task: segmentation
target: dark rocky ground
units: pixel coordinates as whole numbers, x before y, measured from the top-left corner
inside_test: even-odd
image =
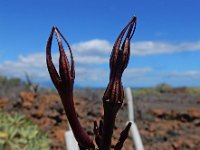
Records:
[[[143,94],[134,96],[135,111],[136,117],[136,122],[140,131],[143,142],[145,146],[145,150],[200,150],[200,94],[188,94],[180,90],[180,91],[164,93],[159,95],[150,94],[146,95]],[[31,92],[25,88],[15,88],[4,90],[6,89],[1,88],[0,97],[0,110],[12,113],[21,113],[32,119],[43,131],[47,132],[52,141],[51,150],[64,150],[64,133],[67,129],[67,120],[61,104],[60,99],[56,92],[48,90],[43,90],[36,93]],[[90,89],[75,90],[75,105],[79,119],[84,127],[91,136],[93,136],[93,121],[95,120],[99,121],[103,115],[101,98],[104,90]],[[126,101],[118,114],[114,134],[113,143],[116,142],[122,129],[124,128],[125,124],[128,120],[127,113],[127,106]],[[133,150],[134,146],[130,136],[124,145],[124,150]]]

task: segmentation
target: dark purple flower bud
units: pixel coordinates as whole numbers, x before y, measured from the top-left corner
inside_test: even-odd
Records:
[[[136,27],[136,17],[134,16],[128,24],[121,32],[114,45],[113,48],[111,55],[110,62],[110,80],[106,90],[103,97],[103,100],[106,101],[117,103],[122,103],[124,98],[123,86],[121,81],[122,75],[124,71],[127,66],[129,60],[130,54],[130,41],[135,31]],[[126,36],[124,39],[123,44],[122,41],[123,37],[126,32],[127,32]]]
[[[74,107],[73,96],[73,88],[75,75],[73,58],[72,51],[68,43],[64,37],[58,29],[59,28],[53,27],[48,40],[46,48],[46,57],[47,67],[51,78],[61,98],[68,120],[70,124],[76,140],[81,148],[88,149],[94,149],[95,147],[92,141],[84,130],[79,121]],[[51,47],[54,33],[55,33],[58,44],[60,56],[59,59],[59,75],[52,61],[51,52]],[[71,61],[71,68],[70,66],[61,41],[60,36],[61,36],[64,41],[67,45],[69,49],[70,53]]]
[[[113,132],[113,130],[115,122],[116,115],[120,108],[123,102],[124,96],[123,86],[121,81],[122,75],[128,63],[130,55],[130,41],[133,35],[136,28],[136,17],[133,17],[126,27],[122,30],[113,47],[110,60],[110,78],[109,83],[103,97],[104,116],[103,121],[103,130],[101,143],[101,147],[105,150],[109,150],[111,146],[111,140]],[[126,36],[124,39],[123,44],[122,41],[123,37],[126,32],[127,32]]]

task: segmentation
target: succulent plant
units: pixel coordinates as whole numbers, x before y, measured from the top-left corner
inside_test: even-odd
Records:
[[[0,150],[11,150],[9,149],[16,150],[49,150],[50,148],[50,141],[47,136],[47,135],[41,132],[36,125],[33,124],[30,120],[25,118],[25,116],[19,114],[11,115],[6,113],[0,112]]]

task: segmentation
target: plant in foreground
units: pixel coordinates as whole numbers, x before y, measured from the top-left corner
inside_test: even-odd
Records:
[[[75,76],[74,63],[71,47],[67,41],[57,27],[53,27],[50,34],[49,38],[47,42],[46,51],[46,57],[47,67],[51,78],[61,98],[68,120],[70,124],[75,137],[79,145],[80,149],[89,149],[94,150],[95,146],[94,142],[84,130],[79,121],[74,107],[73,96],[73,88]],[[110,79],[106,90],[103,97],[104,116],[100,123],[94,122],[94,129],[95,141],[97,146],[99,150],[110,150],[111,145],[111,141],[116,115],[123,103],[124,95],[123,87],[121,79],[124,71],[128,64],[129,59],[130,55],[130,41],[133,35],[136,28],[136,17],[134,16],[127,25],[121,32],[116,41],[113,47],[110,60]],[[54,33],[55,33],[58,44],[60,56],[59,59],[59,74],[57,71],[52,61],[51,50],[52,42]],[[114,150],[120,150],[122,147],[124,142],[128,136],[128,132],[131,126],[129,122],[125,129],[121,132],[119,140],[115,146]],[[70,52],[71,62],[69,63],[62,44],[61,37],[68,47]],[[125,33],[127,35],[124,37]]]
[[[33,124],[30,120],[27,119],[23,116],[18,114],[12,115],[7,114],[2,112],[0,112],[0,150],[8,150],[12,149],[17,150],[50,150],[50,141],[47,136],[47,135],[42,133],[38,128],[37,126]]]

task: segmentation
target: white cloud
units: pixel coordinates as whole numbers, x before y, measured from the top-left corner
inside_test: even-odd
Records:
[[[103,40],[96,39],[72,45],[73,52],[74,56],[76,71],[76,82],[85,84],[89,83],[102,83],[108,80],[109,74],[109,70],[104,69],[103,65],[107,65],[107,69],[108,67],[109,58],[112,48],[113,44],[107,41]],[[49,76],[46,65],[46,60],[45,53],[33,53],[35,54],[23,55],[18,56],[17,60],[13,61],[7,61],[0,63],[0,75],[4,75],[17,77],[24,78],[26,72],[35,80],[49,80]],[[175,44],[171,43],[161,42],[144,41],[142,42],[134,42],[132,45],[133,51],[132,49],[134,55],[141,56],[169,53],[173,53],[185,51],[196,51],[200,50],[200,41],[194,42],[186,42]],[[138,81],[142,82],[144,78],[148,80],[146,75],[151,72],[157,72],[150,67],[136,68],[130,68],[130,65],[126,70],[123,77],[124,81],[130,82],[132,79],[134,82]],[[200,76],[200,71],[195,71],[175,72],[168,73],[168,77],[169,76],[176,78],[182,77],[189,78],[196,78]],[[59,53],[53,53],[52,55],[55,66],[58,66]],[[166,77],[166,73],[163,77]]]
[[[176,72],[178,71],[173,71],[169,73],[165,73],[167,74],[167,77],[174,78],[184,79],[182,78],[192,80],[196,79],[200,79],[200,70],[188,70],[186,71],[182,71]]]
[[[82,42],[72,45],[72,47],[74,51],[74,53],[77,53],[83,55],[93,55],[93,54],[97,55],[102,54],[106,54],[111,52],[113,46],[112,43],[109,42],[105,40],[95,39],[94,40],[90,40],[88,41]]]
[[[46,65],[46,61],[45,54],[43,53],[34,53],[36,54],[31,54],[26,56],[20,55],[16,61],[7,61],[0,64],[0,74],[12,77],[18,77],[24,79],[25,77],[25,73],[28,73],[32,79],[32,80],[37,81],[46,81],[50,80]],[[78,56],[80,57],[76,57],[75,62],[76,79],[75,83],[82,85],[100,84],[101,85],[106,86],[107,83],[109,79],[109,73],[108,58],[106,58],[98,56],[86,56],[82,57]],[[131,78],[138,77],[152,70],[152,69],[147,67],[145,68],[127,68],[124,74],[124,81]],[[58,54],[53,54],[54,65],[58,66]],[[99,63],[106,63],[107,67],[98,66]],[[81,65],[77,64],[77,62],[81,63]],[[93,65],[88,65],[90,63]]]
[[[139,41],[131,44],[132,51],[132,55],[133,54],[137,56],[142,56],[160,54],[167,54],[180,52],[191,51],[200,51],[200,41],[191,42],[187,42],[173,43],[167,42],[147,41]],[[99,39],[95,39],[93,40],[82,42],[72,45],[75,55],[77,54],[82,55],[106,55],[110,54],[113,46],[113,43],[107,42],[109,41]]]
[[[46,68],[45,58],[43,54],[39,53],[40,54],[34,54],[26,56],[19,56],[17,60],[15,61],[6,61],[0,64],[0,74],[12,77],[18,77],[23,79],[25,77],[25,73],[27,73],[31,75],[32,78],[32,76],[37,79],[38,78],[42,79],[45,78],[45,73],[46,69],[44,70],[45,66]]]
[[[142,42],[138,42],[132,43],[133,50],[133,54],[136,55],[143,56],[148,55],[159,54],[163,54],[167,53],[167,54],[180,52],[193,51],[200,51],[200,41],[193,42],[189,42],[173,43],[162,42],[144,41],[140,41]]]
[[[79,55],[75,55],[74,58],[76,62],[76,63],[81,64],[89,64],[93,65],[97,64],[108,63],[109,59],[108,57],[94,56],[91,55],[90,57],[90,55],[86,56],[82,55],[84,56]]]
[[[79,67],[81,68],[77,68],[76,73],[76,82],[83,85],[87,85],[89,84],[95,86],[96,82],[99,85],[107,86],[107,84],[109,80],[109,75],[110,71],[108,69],[98,68],[85,68]],[[135,81],[136,81],[141,78],[145,76],[144,75],[154,70],[148,67],[144,67],[146,68],[127,68],[124,73],[122,78],[124,85],[129,85],[135,83]]]
[[[125,75],[128,77],[133,77],[142,75],[150,72],[154,70],[153,69],[149,67],[145,67],[143,68],[127,68],[125,71]]]

